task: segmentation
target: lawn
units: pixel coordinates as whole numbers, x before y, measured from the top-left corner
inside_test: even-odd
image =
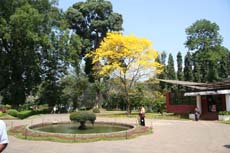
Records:
[[[188,119],[188,115],[184,114],[180,114],[168,113],[162,113],[164,114],[156,113],[146,113],[145,115],[146,119],[161,119],[172,120],[176,119],[174,120],[183,119]],[[108,112],[97,114],[97,115],[101,117],[105,117],[118,118],[137,118],[139,117],[138,112],[133,112],[129,115],[125,112],[116,112],[110,111],[112,112],[106,111]]]

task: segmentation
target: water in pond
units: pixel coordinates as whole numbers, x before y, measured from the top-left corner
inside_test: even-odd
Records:
[[[57,133],[63,133],[78,134],[82,134],[99,133],[107,133],[112,132],[123,131],[129,129],[128,127],[115,125],[107,124],[95,124],[94,127],[90,124],[87,125],[87,129],[83,130],[78,130],[79,124],[75,123],[70,123],[68,124],[57,124],[47,125],[40,127],[32,128],[35,130],[46,132]]]

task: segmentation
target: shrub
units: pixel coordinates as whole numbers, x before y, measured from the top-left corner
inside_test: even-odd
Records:
[[[93,111],[93,113],[100,113],[100,109],[98,108],[94,108]]]
[[[11,105],[7,104],[5,106],[6,109],[11,109],[13,107]]]
[[[14,109],[9,109],[8,111],[7,109],[7,114],[8,114],[14,117],[17,117],[18,113],[18,111]]]
[[[3,115],[3,112],[0,112],[0,117],[4,116]]]
[[[85,121],[90,121],[93,125],[96,119],[96,115],[94,113],[90,112],[82,111],[79,112],[74,112],[70,114],[70,119],[71,121],[80,122],[81,125],[80,125],[79,129],[86,129],[85,123],[87,122]]]
[[[220,114],[218,115],[230,115],[230,111],[222,111],[218,113]]]
[[[34,112],[31,110],[26,110],[19,112],[17,116],[18,118],[23,119],[28,117],[32,115],[33,115]]]

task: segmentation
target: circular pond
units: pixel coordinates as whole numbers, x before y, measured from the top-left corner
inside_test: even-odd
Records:
[[[88,142],[104,140],[109,140],[126,139],[133,138],[140,135],[146,134],[150,134],[152,130],[148,127],[130,125],[130,124],[119,123],[105,122],[96,122],[93,128],[93,124],[87,124],[87,130],[79,130],[79,123],[65,122],[46,123],[42,122],[44,123],[29,125],[26,126],[24,125],[14,127],[9,130],[9,133],[16,136],[16,137],[31,140],[45,140],[59,142]]]
[[[94,125],[90,124],[86,124],[87,128],[83,130],[81,130],[78,128],[80,125],[79,123],[75,123],[69,122],[70,123],[65,123],[49,124],[49,123],[30,126],[29,128],[33,130],[38,131],[52,133],[57,133],[76,134],[83,134],[102,133],[109,133],[114,132],[125,131],[130,129],[134,127],[133,126],[124,124],[105,123],[95,123]]]

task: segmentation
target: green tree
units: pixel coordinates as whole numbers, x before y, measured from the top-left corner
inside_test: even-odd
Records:
[[[0,1],[0,8],[1,12],[0,23],[1,30],[0,35],[0,62],[1,60],[0,87],[1,94],[3,97],[3,101],[10,104],[14,106],[24,103],[26,96],[30,94],[34,89],[41,81],[41,76],[40,74],[41,70],[40,66],[41,62],[41,58],[40,45],[44,42],[45,38],[46,27],[45,12],[41,12],[44,10],[39,10],[35,7],[38,2],[30,1],[25,1],[21,0],[17,1],[4,1]],[[47,12],[51,11],[51,3],[48,3],[49,7],[46,11]]]
[[[189,27],[186,30],[187,37],[187,41],[185,43],[186,47],[190,50],[195,51],[206,51],[210,48],[217,47],[215,46],[220,46],[222,42],[222,38],[218,31],[219,31],[219,27],[216,23],[212,23],[211,21],[204,19],[200,20],[198,20]]]
[[[172,55],[170,52],[168,59],[168,63],[166,67],[167,77],[167,79],[172,80],[176,80],[176,74],[174,64],[174,60]],[[169,85],[168,83],[167,88],[170,90],[174,90],[175,89],[175,85]]]
[[[167,68],[167,78],[171,80],[175,80],[176,78],[176,76],[174,64],[174,60],[172,54],[170,53],[169,55],[167,67],[166,70]]]
[[[88,79],[83,76],[69,75],[67,76],[61,80],[61,85],[63,88],[62,92],[63,92],[62,98],[63,100],[68,102],[68,105],[72,105],[74,110],[77,108],[80,108],[81,104],[80,98],[89,85],[88,84]]]
[[[179,80],[183,80],[183,71],[182,62],[183,64],[181,52],[178,52],[177,57],[177,79]]]
[[[102,93],[106,88],[105,89],[105,84],[102,79],[100,81],[96,80],[93,84],[93,88],[96,93],[95,106],[95,108],[101,108],[101,103]]]
[[[50,108],[57,104],[61,104],[62,88],[60,81],[61,79],[67,72],[68,65],[72,63],[70,59],[74,57],[70,56],[71,52],[72,53],[70,48],[72,47],[70,36],[68,31],[60,31],[62,30],[56,28],[57,31],[49,33],[49,44],[48,46],[44,45],[42,50],[43,54],[42,66],[41,68],[43,72],[42,73],[42,81],[39,100],[41,103],[45,103],[49,104]]]
[[[218,31],[219,31],[219,26],[215,23],[211,23],[213,22],[203,19],[197,21],[190,26],[186,30],[187,38],[187,42],[186,40],[185,45],[190,51],[194,51],[193,56],[196,57],[194,64],[199,65],[200,65],[200,72],[202,72],[201,79],[200,77],[201,82],[211,82],[219,80],[221,78],[217,75],[219,74],[217,66],[222,59],[223,55],[226,56],[221,45],[223,39],[222,38]],[[198,79],[197,77],[196,80]]]
[[[227,57],[226,56],[227,64],[227,76],[228,74],[227,78],[230,78],[230,50],[228,50]]]
[[[68,9],[66,13],[66,17],[69,23],[70,29],[74,30],[76,34],[80,36],[83,47],[81,53],[81,57],[84,57],[86,53],[88,53],[91,51],[95,51],[97,47],[98,48],[101,41],[106,35],[107,32],[116,31],[121,31],[122,29],[122,24],[123,22],[122,17],[120,14],[113,12],[111,2],[103,0],[88,0],[85,2],[78,2]],[[89,81],[92,82],[94,81],[93,73],[94,73],[92,69],[93,66],[91,58],[85,58],[85,71],[89,78]]]
[[[229,64],[230,60],[230,52],[227,48],[221,47],[222,50],[223,48],[223,52],[221,60],[220,60],[218,65],[216,65],[218,70],[217,69],[218,73],[218,77],[222,80],[228,78],[228,77],[230,74],[230,67],[229,69],[230,63]]]
[[[196,82],[201,82],[202,73],[201,72],[201,67],[199,63],[196,59],[197,59],[194,55],[193,57],[193,63],[194,67],[193,72],[193,81]]]
[[[185,55],[184,68],[184,80],[187,81],[193,81],[193,75],[192,70],[193,72],[192,67],[192,61],[190,52],[187,52],[186,57]]]
[[[177,57],[177,80],[181,80],[180,81],[184,80],[183,75],[183,70],[182,63],[183,65],[182,56],[181,52],[178,52]],[[181,86],[177,86],[178,91],[179,90],[182,90],[184,88]]]
[[[167,55],[165,51],[164,51],[161,53],[160,54],[156,60],[158,62],[163,66],[163,70],[162,73],[158,74],[157,73],[157,78],[162,79],[167,79],[167,74],[166,61]],[[166,88],[166,83],[165,83],[161,81],[160,80],[159,86],[160,84],[161,90],[165,90]]]
[[[70,31],[66,30],[67,23],[64,18],[64,14],[59,9],[55,7],[55,1],[50,2],[49,0],[34,1],[30,0],[20,0],[16,1],[10,0],[9,1],[3,0],[0,3],[0,14],[1,12],[0,21],[0,61],[0,93],[3,97],[3,101],[16,107],[20,104],[24,103],[27,96],[36,93],[39,86],[40,90],[40,100],[48,103],[52,106],[59,101],[61,92],[60,86],[58,82],[62,76],[66,73],[67,67],[77,67],[78,63],[78,52],[81,47],[79,39],[76,35],[71,35]]]

